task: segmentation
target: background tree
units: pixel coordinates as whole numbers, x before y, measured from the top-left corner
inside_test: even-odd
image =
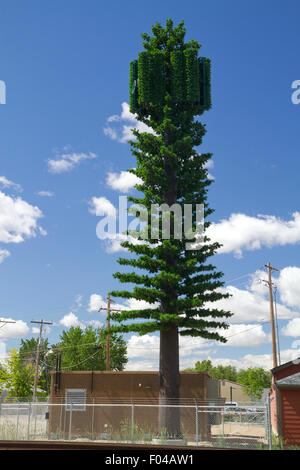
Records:
[[[39,369],[38,388],[46,393],[44,394],[49,394],[50,390],[50,381],[51,383],[50,372],[51,368],[53,368],[53,358],[49,357],[50,348],[47,338],[41,338],[40,350]],[[21,345],[19,351],[20,358],[24,366],[31,365],[35,371],[36,363],[36,354],[38,346],[38,338],[31,338],[25,340],[21,339]]]
[[[262,396],[263,389],[271,387],[271,379],[270,372],[262,368],[250,368],[239,371],[237,377],[237,382],[241,384],[245,392],[246,393],[256,399],[260,399]]]
[[[58,353],[62,354],[62,360],[61,365],[62,369],[79,370],[106,370],[106,351],[104,346],[106,343],[106,334],[104,328],[93,329],[91,325],[84,329],[77,327],[72,327],[68,330],[64,330],[60,336],[58,343],[50,346],[47,338],[42,338],[40,352],[39,371],[38,388],[43,391],[48,396],[50,392],[51,380],[50,371],[55,369],[56,357]],[[123,370],[128,361],[127,356],[127,346],[122,336],[115,333],[111,335],[110,346],[110,353],[111,357],[110,364],[112,370]],[[36,353],[38,342],[38,338],[29,338],[31,339],[21,340],[21,346],[19,352],[20,362],[24,368],[29,367],[35,371]],[[102,345],[102,349],[98,348]]]
[[[80,370],[106,370],[106,351],[105,347],[106,341],[106,333],[104,328],[94,329],[90,326],[82,330],[80,327],[72,327],[68,330],[64,330],[60,336],[60,341],[51,347],[52,350],[51,357],[55,356],[58,351],[62,353],[61,369]],[[110,362],[111,370],[123,370],[128,360],[126,355],[127,351],[126,343],[121,335],[113,333],[110,339]]]
[[[209,372],[209,373],[213,379],[224,379],[229,380],[235,382],[237,381],[237,371],[235,367],[230,365],[226,366],[219,365],[217,366],[213,366],[211,361],[209,360],[204,360],[200,362],[198,361],[197,361],[194,368],[192,369],[185,369],[188,370],[200,372]]]
[[[159,398],[161,404],[170,404],[179,399],[180,376],[179,371],[179,345],[178,334],[194,336],[225,342],[225,338],[218,331],[228,326],[224,320],[232,314],[228,312],[205,306],[206,302],[212,303],[226,297],[218,288],[223,287],[222,276],[208,260],[213,256],[220,245],[212,242],[205,235],[203,245],[187,251],[185,245],[191,241],[184,235],[179,241],[172,225],[169,239],[165,239],[165,233],[161,226],[156,237],[151,237],[150,214],[152,204],[166,204],[170,207],[177,202],[183,210],[185,204],[192,205],[193,230],[196,230],[196,204],[204,204],[205,228],[209,226],[208,217],[213,211],[207,203],[207,190],[212,181],[208,179],[206,166],[212,154],[198,154],[194,148],[200,145],[206,128],[194,118],[210,108],[209,79],[209,60],[197,57],[200,45],[197,41],[184,42],[185,32],[183,21],[175,28],[170,18],[164,28],[158,23],[152,27],[152,35],[142,34],[144,51],[139,54],[138,61],[132,61],[130,68],[130,107],[139,120],[151,128],[151,132],[132,131],[136,139],[130,142],[132,153],[136,158],[136,169],[129,170],[143,181],[135,187],[144,194],[140,198],[134,197],[128,199],[137,207],[142,204],[148,214],[144,226],[139,227],[139,238],[145,241],[138,244],[126,241],[122,244],[134,257],[118,259],[120,265],[140,269],[139,274],[134,270],[128,273],[118,272],[113,275],[123,283],[131,283],[135,285],[132,291],[112,291],[113,296],[147,301],[152,308],[125,311],[117,315],[112,314],[112,319],[120,323],[111,326],[111,332],[137,332],[142,335],[160,330],[160,356],[159,369],[160,375]],[[176,436],[181,435],[179,409],[160,407],[159,428],[166,428],[169,435]],[[140,216],[140,221],[145,220],[144,211]],[[174,223],[174,215],[171,210],[170,217]],[[184,218],[183,214],[180,221],[183,227]]]
[[[19,353],[15,347],[10,353],[10,357],[6,360],[0,373],[0,389],[5,388],[8,392],[8,397],[31,400],[33,391],[34,379],[34,368],[32,364],[24,365]]]
[[[234,366],[221,366],[223,365],[214,366],[210,360],[204,360],[202,361],[197,361],[194,368],[184,370],[203,372],[209,372],[209,373],[213,379],[228,380],[242,385],[244,393],[254,398],[259,399],[262,397],[262,393],[265,388],[271,388],[271,379],[270,372],[262,368],[250,368],[237,370]]]

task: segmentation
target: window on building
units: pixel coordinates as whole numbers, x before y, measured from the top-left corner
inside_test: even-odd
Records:
[[[86,407],[86,389],[66,389],[66,395],[65,399],[66,407],[66,411],[70,411],[72,407],[72,411],[85,411]]]

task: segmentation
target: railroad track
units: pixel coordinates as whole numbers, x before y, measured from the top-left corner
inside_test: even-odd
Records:
[[[133,451],[146,452],[150,451],[154,453],[157,451],[171,451],[183,453],[193,453],[197,451],[208,450],[230,450],[217,447],[204,447],[186,446],[178,447],[158,445],[128,444],[106,443],[80,442],[50,441],[25,441],[27,440],[13,441],[6,440],[4,441],[0,441],[0,450],[76,450],[103,451],[113,452],[124,451]]]

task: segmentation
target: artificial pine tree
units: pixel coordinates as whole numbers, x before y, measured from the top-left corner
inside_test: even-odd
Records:
[[[208,261],[221,245],[212,242],[204,235],[203,243],[193,249],[186,250],[187,238],[178,239],[172,228],[169,239],[164,239],[164,232],[161,227],[156,238],[151,233],[151,205],[178,204],[183,208],[186,203],[193,206],[193,229],[196,229],[195,204],[204,204],[204,228],[209,226],[207,218],[213,211],[207,203],[207,191],[211,181],[208,177],[206,166],[212,154],[198,154],[194,148],[200,145],[206,128],[194,118],[210,107],[210,88],[209,59],[196,57],[201,44],[194,40],[184,43],[185,29],[183,21],[175,28],[170,18],[164,29],[159,22],[152,27],[152,36],[144,33],[142,37],[145,51],[139,54],[139,59],[130,63],[130,109],[137,115],[137,119],[151,128],[152,132],[133,131],[136,140],[130,142],[132,153],[136,158],[136,169],[129,170],[142,180],[141,184],[136,185],[136,189],[143,193],[143,198],[129,197],[130,201],[147,209],[149,216],[146,225],[141,226],[140,233],[143,242],[133,243],[129,240],[121,243],[134,257],[118,259],[120,265],[135,268],[130,273],[118,272],[113,275],[123,283],[131,283],[135,285],[132,291],[112,291],[112,296],[147,301],[152,308],[126,311],[111,316],[116,323],[110,327],[113,332],[137,332],[142,335],[156,331],[160,331],[159,390],[159,404],[173,404],[178,402],[180,382],[179,363],[179,344],[178,335],[187,335],[225,342],[225,338],[217,330],[229,327],[225,320],[232,313],[205,306],[228,296],[218,289],[224,285],[221,279],[223,275]],[[169,436],[177,437],[181,435],[179,408],[160,407],[158,428],[166,430]],[[175,220],[174,214],[169,211],[171,222]],[[184,211],[182,210],[182,223],[184,218]]]

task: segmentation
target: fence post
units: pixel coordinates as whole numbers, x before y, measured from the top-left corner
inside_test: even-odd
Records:
[[[35,420],[34,429],[34,438],[36,437],[36,433],[37,417],[37,402],[34,402],[33,407]]]
[[[265,409],[266,429],[268,445],[269,450],[272,450],[272,443],[271,426],[271,422],[270,403],[270,397],[268,394],[267,399],[267,401]]]
[[[67,410],[67,404],[65,400],[64,407],[64,439],[66,439],[66,427],[67,413],[66,408]]]
[[[19,412],[20,404],[18,401],[17,415],[16,430],[16,441],[18,437],[19,418]]]
[[[31,409],[31,403],[29,403],[28,410],[28,417],[27,432],[27,440],[29,440],[30,432],[30,425]]]
[[[199,431],[198,414],[198,406],[197,401],[195,405],[196,421],[196,430],[195,428],[196,436],[196,444],[198,447],[198,439]]]
[[[95,398],[93,398],[93,402],[92,417],[92,426],[91,437],[93,440],[94,436],[94,422],[95,406]]]
[[[132,402],[131,409],[131,439],[133,443],[134,440],[134,405]]]
[[[60,412],[59,425],[59,429],[60,437],[61,439],[63,434],[62,429],[62,420],[63,404],[63,400],[61,397],[60,404]],[[55,413],[55,405],[51,410],[54,415]],[[65,435],[64,436],[65,438]]]
[[[222,411],[221,409],[222,419],[222,437],[224,440],[224,414],[225,408],[223,407]]]
[[[72,429],[72,405],[73,405],[71,401],[70,408],[70,412],[69,427],[69,440],[71,440],[72,431],[71,427]]]

